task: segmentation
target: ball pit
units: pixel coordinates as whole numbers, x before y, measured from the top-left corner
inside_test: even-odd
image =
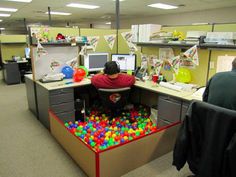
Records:
[[[124,143],[143,136],[150,133],[157,131],[157,125],[152,123],[149,117],[150,116],[149,112],[147,108],[143,106],[138,106],[130,111],[122,112],[120,116],[115,117],[110,121],[107,114],[102,114],[96,110],[92,110],[88,111],[88,115],[84,122],[80,121],[72,122],[68,122],[64,124],[74,135],[78,137],[87,144],[91,146],[96,152],[98,152],[119,144]]]

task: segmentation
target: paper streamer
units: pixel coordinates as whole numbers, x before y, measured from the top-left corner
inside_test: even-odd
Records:
[[[100,37],[98,36],[88,36],[87,39],[89,44],[93,47],[93,51],[96,51],[96,48]]]
[[[38,42],[36,51],[39,58],[40,57],[43,55],[46,55],[47,53],[47,52],[44,48],[40,43],[38,40]]]
[[[121,34],[123,38],[127,43],[131,43],[132,41],[132,32],[130,31],[128,32],[122,32]]]
[[[77,68],[78,64],[78,58],[76,57],[66,62],[66,64],[74,69]]]
[[[138,51],[138,49],[135,44],[134,44],[130,42],[128,42],[129,52],[130,50],[129,54],[132,55],[137,51]]]
[[[197,49],[197,45],[195,45],[183,53],[183,54],[186,58],[191,59],[191,60],[194,64],[198,66],[199,65],[199,61]]]
[[[113,49],[116,37],[116,34],[113,34],[109,35],[105,35],[104,38],[108,44],[108,45],[112,51],[112,49]]]
[[[159,75],[163,64],[163,61],[159,60],[157,60],[157,63],[155,65],[155,72],[158,76]]]
[[[80,50],[79,55],[86,56],[87,54],[87,45],[83,45],[85,46],[82,46],[81,51]]]
[[[179,73],[178,72],[180,66],[180,62],[181,62],[180,56],[176,56],[171,59],[169,61],[175,73]]]

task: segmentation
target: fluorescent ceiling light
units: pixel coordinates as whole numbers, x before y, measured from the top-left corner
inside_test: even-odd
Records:
[[[118,0],[121,2],[126,1],[124,0]],[[115,1],[117,0],[112,0]]]
[[[52,15],[62,15],[67,16],[72,14],[70,13],[60,12],[56,12],[52,11],[49,13]],[[48,14],[48,12],[45,13]]]
[[[111,25],[111,22],[107,22],[104,24]]]
[[[7,0],[7,1],[20,2],[30,3],[32,0]]]
[[[152,4],[148,5],[148,6],[156,8],[165,9],[175,9],[179,7],[175,6],[174,6],[166,4],[160,3],[155,3],[157,4]]]
[[[10,17],[12,15],[10,14],[4,14],[0,13],[0,17]]]
[[[0,28],[0,30],[5,30],[5,28]]]
[[[4,21],[0,19],[0,22]]]
[[[66,5],[69,7],[81,8],[88,9],[95,9],[100,7],[101,6],[91,5],[83,4],[75,3],[71,3]]]
[[[0,7],[0,11],[9,12],[15,12],[19,9],[11,8],[6,8]]]

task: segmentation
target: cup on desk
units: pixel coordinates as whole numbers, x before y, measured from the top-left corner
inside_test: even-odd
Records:
[[[130,75],[132,75],[132,70],[127,70],[127,74]]]
[[[152,81],[156,83],[157,83],[158,79],[158,75],[153,75],[152,77]]]

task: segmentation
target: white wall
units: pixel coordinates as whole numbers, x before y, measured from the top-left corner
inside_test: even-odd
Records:
[[[236,7],[232,7],[228,8],[225,8],[209,10],[199,11],[184,13],[175,14],[161,15],[154,16],[150,17],[133,19],[123,20],[120,21],[120,27],[123,28],[130,28],[132,24],[145,24],[152,23],[166,25],[189,25],[193,23],[229,23],[236,22]]]

